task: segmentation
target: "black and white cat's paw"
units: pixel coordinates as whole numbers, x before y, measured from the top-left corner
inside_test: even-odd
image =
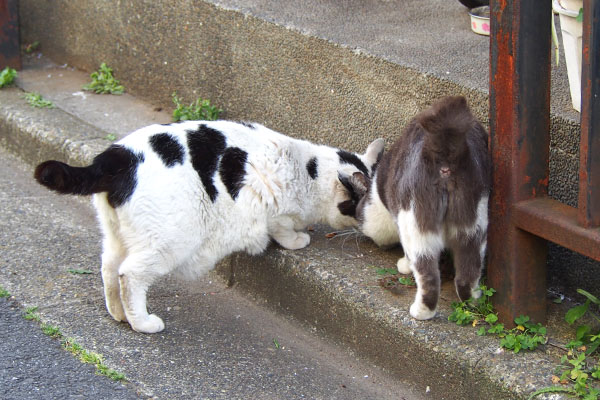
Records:
[[[409,259],[405,256],[401,258],[400,258],[397,263],[397,269],[400,274],[411,274],[410,263]]]
[[[161,318],[154,314],[150,314],[146,316],[138,318],[129,321],[132,328],[134,330],[141,333],[148,333],[146,334],[156,333],[165,329],[165,325]]]
[[[289,232],[284,235],[279,236],[274,238],[281,246],[287,249],[291,250],[295,250],[303,248],[307,246],[310,242],[310,235],[304,232]]]
[[[427,320],[433,318],[436,313],[436,309],[432,310],[428,308],[425,304],[419,301],[415,301],[411,306],[409,312],[412,317],[418,320]]]
[[[107,309],[112,318],[119,322],[126,322],[127,320],[124,310],[121,303],[119,298],[117,301],[113,301],[115,300],[109,301],[107,297],[107,301],[106,303]]]

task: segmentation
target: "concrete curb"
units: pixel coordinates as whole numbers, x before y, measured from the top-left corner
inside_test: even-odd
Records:
[[[325,239],[326,230],[318,227],[312,234],[312,243],[308,248],[298,251],[288,251],[272,245],[262,257],[235,255],[225,260],[218,268],[218,273],[244,290],[263,297],[274,309],[288,314],[352,348],[356,353],[371,360],[405,381],[415,383],[435,399],[488,399],[521,398],[537,389],[550,385],[552,372],[558,360],[549,349],[526,354],[514,354],[500,350],[497,339],[475,336],[475,329],[457,326],[447,321],[451,302],[457,300],[451,281],[444,284],[439,315],[431,321],[419,322],[409,316],[407,311],[414,293],[408,288],[395,295],[379,287],[374,266],[393,267],[399,252],[379,250],[366,240],[346,239],[341,236]],[[22,100],[22,92],[16,88],[0,90],[0,143],[33,164],[51,157],[81,165],[89,162],[96,153],[108,145],[103,131],[58,108],[45,110],[34,109]]]

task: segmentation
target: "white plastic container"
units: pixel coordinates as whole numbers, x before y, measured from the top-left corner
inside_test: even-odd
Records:
[[[553,10],[559,14],[560,18],[560,24],[568,76],[572,105],[575,110],[581,112],[581,85],[582,63],[582,23],[576,20],[579,13],[579,9],[583,6],[583,0],[553,0]]]
[[[471,27],[472,31],[478,34],[483,35],[490,36],[490,15],[489,6],[481,6],[471,9],[469,12],[471,23]]]

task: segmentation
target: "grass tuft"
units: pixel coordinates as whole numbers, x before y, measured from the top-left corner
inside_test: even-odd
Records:
[[[31,93],[26,93],[24,96],[25,100],[33,107],[40,108],[53,108],[55,107],[53,103],[51,101],[43,99],[41,95],[39,93],[29,92]]]
[[[182,104],[182,99],[177,96],[176,91],[172,95],[172,100],[176,107],[173,113],[172,118],[174,122],[182,121],[205,120],[210,121],[217,120],[220,114],[223,110],[210,104],[210,100],[199,98],[194,102],[187,106]]]
[[[14,81],[17,75],[17,71],[14,69],[7,67],[5,67],[0,73],[0,88],[2,88],[11,85]]]
[[[112,94],[119,95],[124,92],[124,88],[113,75],[113,70],[106,65],[106,63],[101,63],[99,70],[91,73],[92,82],[82,87],[84,90],[91,91],[97,94]]]

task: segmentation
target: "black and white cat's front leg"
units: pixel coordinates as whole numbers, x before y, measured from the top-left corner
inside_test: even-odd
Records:
[[[413,273],[417,287],[415,299],[409,310],[412,317],[421,320],[427,320],[435,316],[440,293],[441,282],[438,263],[440,255],[444,247],[442,233],[430,232],[422,232],[419,228],[413,212],[404,210],[399,212],[397,221],[399,233],[405,256],[399,259],[397,265],[399,272],[404,274]]]
[[[304,232],[297,232],[294,220],[290,217],[286,216],[279,216],[270,220],[268,225],[269,235],[284,248],[292,250],[300,249],[306,247],[310,242],[310,235]]]

